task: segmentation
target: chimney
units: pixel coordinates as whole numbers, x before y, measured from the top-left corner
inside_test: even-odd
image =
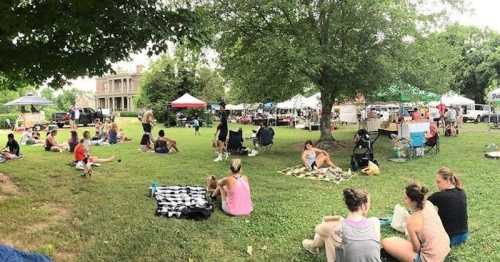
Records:
[[[140,64],[138,65],[136,65],[136,73],[138,74],[142,73],[143,69],[144,69],[144,65]]]

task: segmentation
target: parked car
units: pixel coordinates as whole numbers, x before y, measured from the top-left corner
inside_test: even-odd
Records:
[[[95,111],[94,109],[86,107],[87,108],[81,108],[79,109],[80,113],[79,120],[78,118],[77,125],[81,125],[86,126],[93,123],[98,119],[102,122],[104,119],[103,114],[101,110]],[[52,123],[56,124],[59,128],[63,128],[65,124],[66,125],[69,125],[70,120],[71,116],[68,112],[57,112],[52,114]]]
[[[492,111],[491,112],[491,107],[488,105],[476,104],[474,105],[469,105],[465,107],[464,106],[463,120],[464,122],[469,121],[481,122],[482,121],[488,121],[488,118]]]

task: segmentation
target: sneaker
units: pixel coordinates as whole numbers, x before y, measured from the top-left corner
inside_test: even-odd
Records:
[[[214,162],[217,162],[222,161],[222,157],[220,156],[218,156],[215,160],[214,158]]]
[[[312,246],[313,240],[308,239],[304,239],[302,242],[303,248],[309,252],[310,253],[314,255],[318,255],[319,253],[319,248],[315,247]]]
[[[224,156],[224,160],[227,160],[229,156],[230,155],[226,152]]]

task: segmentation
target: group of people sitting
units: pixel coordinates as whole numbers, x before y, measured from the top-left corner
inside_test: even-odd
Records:
[[[164,129],[158,132],[158,136],[155,140],[150,133],[144,133],[141,139],[140,144],[140,150],[144,152],[153,152],[163,154],[179,152],[176,141],[172,139],[166,138]]]
[[[312,254],[318,254],[320,248],[324,247],[328,261],[381,261],[381,247],[385,255],[401,261],[415,262],[426,261],[444,261],[450,250],[450,246],[460,245],[468,239],[467,200],[461,182],[449,168],[443,167],[438,170],[436,176],[436,183],[439,191],[426,198],[428,190],[424,187],[415,183],[409,184],[405,189],[404,201],[411,214],[406,218],[406,239],[395,237],[388,238],[381,240],[379,219],[373,217],[369,218],[368,213],[370,209],[370,196],[365,190],[348,188],[343,191],[344,201],[348,209],[347,217],[331,216],[324,217],[323,222],[315,227],[314,239],[305,239],[302,243],[304,248]]]
[[[95,134],[92,138],[93,144],[102,144],[106,143],[111,144],[118,144],[116,143],[131,141],[130,137],[127,137],[123,129],[119,128],[116,122],[112,122],[109,120],[102,124],[98,118],[95,124]]]
[[[106,158],[99,158],[91,154],[91,148],[93,144],[90,135],[90,131],[86,130],[82,134],[83,138],[79,140],[77,144],[70,143],[70,150],[74,155],[74,162],[77,169],[83,170],[83,176],[91,176],[92,172],[92,165],[99,165],[100,163],[104,163],[113,161],[115,157],[113,156]],[[76,130],[71,131],[72,137],[78,137]],[[72,139],[70,137],[70,142]]]

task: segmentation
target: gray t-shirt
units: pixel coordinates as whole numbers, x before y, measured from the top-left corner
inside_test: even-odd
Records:
[[[381,262],[380,255],[380,232],[376,232],[380,227],[378,219],[374,218],[367,219],[364,219],[360,221],[352,221],[345,218],[342,222],[342,248],[336,248],[336,262]]]

